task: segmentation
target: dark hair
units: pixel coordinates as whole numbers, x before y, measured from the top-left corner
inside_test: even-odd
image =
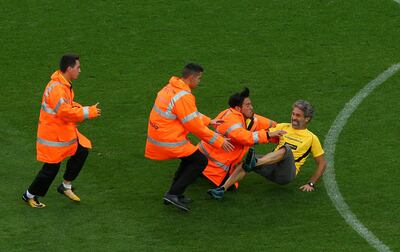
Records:
[[[75,61],[80,59],[78,55],[70,54],[65,54],[67,55],[63,55],[60,61],[60,68],[61,72],[65,73],[68,67],[74,67],[76,63],[77,62]]]
[[[191,75],[198,74],[204,72],[204,71],[203,67],[198,64],[192,63],[188,63],[184,68],[182,72],[182,77],[185,78],[189,77]]]
[[[228,103],[231,108],[234,108],[236,106],[242,106],[243,102],[245,98],[249,97],[250,92],[248,88],[246,86],[241,93],[238,92],[233,94],[229,99]]]
[[[303,111],[304,112],[304,116],[310,118],[310,122],[314,114],[314,109],[311,104],[307,101],[303,100],[299,100],[295,102],[292,107],[294,108],[296,107]]]

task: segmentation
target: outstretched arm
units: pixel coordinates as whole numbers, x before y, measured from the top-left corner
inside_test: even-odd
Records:
[[[320,155],[322,156],[315,157],[314,159],[316,163],[316,169],[313,175],[310,179],[308,183],[304,185],[299,188],[300,190],[309,192],[314,190],[314,186],[315,184],[323,174],[325,170],[327,165],[327,161],[325,160],[324,155]]]
[[[222,148],[226,151],[231,151],[235,148],[230,142],[228,138],[224,138],[216,132],[209,129],[204,123],[210,123],[209,118],[199,113],[196,106],[194,96],[189,94],[182,97],[182,98],[175,102],[175,107],[174,105],[173,111],[181,122],[184,128],[200,139],[218,148]]]

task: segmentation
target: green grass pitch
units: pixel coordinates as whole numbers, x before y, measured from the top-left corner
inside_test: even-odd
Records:
[[[0,166],[0,251],[311,251],[375,251],[341,217],[329,199],[321,180],[315,193],[302,193],[297,188],[308,180],[314,170],[314,161],[310,158],[294,182],[286,186],[277,186],[252,173],[241,184],[237,192],[227,194],[223,201],[212,201],[205,192],[211,185],[200,179],[186,191],[193,198],[192,211],[187,214],[162,204],[162,196],[167,189],[178,164],[177,160],[158,162],[144,159],[144,150],[148,117],[157,91],[189,61],[200,62],[206,69],[201,85],[195,92],[199,111],[212,117],[226,108],[229,95],[245,86],[249,87],[256,112],[281,122],[289,121],[292,103],[299,98],[308,100],[316,107],[316,115],[309,127],[323,141],[334,119],[346,103],[365,85],[393,64],[400,62],[400,4],[390,0],[348,0],[192,1],[56,1],[2,1],[0,11],[0,141],[1,145]],[[400,209],[399,122],[400,73],[397,73],[372,93],[351,116],[338,141],[335,156],[336,180],[347,203],[362,223],[393,251],[399,251]],[[103,114],[101,119],[83,123],[79,129],[93,141],[94,147],[80,176],[74,184],[83,202],[75,204],[55,192],[61,179],[60,173],[43,201],[48,207],[41,210],[28,208],[19,198],[42,165],[35,160],[36,129],[42,93],[51,73],[56,69],[60,56],[67,52],[75,52],[81,55],[82,74],[74,84],[77,102],[88,105],[100,102]],[[257,152],[268,152],[273,146],[257,146]]]

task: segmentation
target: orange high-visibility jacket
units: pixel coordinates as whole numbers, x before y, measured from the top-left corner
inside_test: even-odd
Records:
[[[270,142],[267,137],[267,132],[269,128],[274,127],[277,123],[267,118],[255,114],[252,120],[247,126],[243,114],[232,108],[226,110],[221,112],[216,118],[225,120],[222,124],[217,127],[217,132],[231,139],[232,144],[235,146],[234,150],[230,152],[225,152],[215,148],[202,140],[199,144],[200,151],[208,157],[208,164],[202,174],[216,185],[220,186],[227,174],[233,173],[236,165],[240,162],[251,145]]]
[[[62,75],[59,70],[52,74],[50,82],[47,85],[43,95],[38,126],[36,147],[37,149],[37,160],[46,163],[58,163],[67,157],[75,154],[78,142],[83,146],[87,148],[91,148],[91,141],[77,131],[76,123],[84,120],[93,118],[99,116],[95,106],[85,107],[73,101],[74,95],[71,84]]]
[[[189,132],[213,146],[220,149],[224,141],[223,137],[206,127],[211,119],[198,112],[195,101],[195,98],[191,91],[190,87],[181,79],[177,77],[172,77],[167,85],[159,91],[151,112],[149,117],[148,130],[145,152],[145,157],[156,160],[165,160],[189,156],[195,152],[198,147],[192,144],[186,136]]]

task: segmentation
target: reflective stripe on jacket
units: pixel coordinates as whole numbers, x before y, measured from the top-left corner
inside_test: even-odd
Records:
[[[247,151],[248,151],[249,147],[255,144],[268,143],[266,132],[270,127],[275,127],[276,122],[264,117],[258,115],[254,115],[253,121],[250,125],[246,125],[245,119],[241,113],[234,109],[230,108],[221,112],[217,117],[219,119],[223,119],[225,122],[217,127],[217,131],[222,134],[231,139],[232,143],[235,147],[233,151],[227,152],[217,149],[205,142],[201,141],[199,145],[199,150],[208,157],[208,164],[202,174],[219,187],[225,178],[228,174],[228,170],[230,174],[234,171],[235,166],[240,162]]]
[[[145,152],[145,157],[156,160],[164,160],[189,156],[199,148],[191,144],[187,137],[189,132],[208,143],[217,148],[221,148],[224,138],[207,127],[211,119],[198,112],[195,101],[195,98],[191,91],[190,87],[179,78],[173,76],[167,85],[159,91],[149,117],[148,130]]]
[[[37,149],[37,160],[48,163],[58,163],[67,157],[75,154],[78,141],[83,146],[87,148],[91,148],[91,141],[77,131],[76,123],[91,118],[97,117],[97,111],[95,107],[84,107],[73,101],[74,97],[74,93],[71,85],[62,75],[60,71],[57,71],[52,74],[51,79],[46,88],[43,95],[38,126],[36,147]]]

